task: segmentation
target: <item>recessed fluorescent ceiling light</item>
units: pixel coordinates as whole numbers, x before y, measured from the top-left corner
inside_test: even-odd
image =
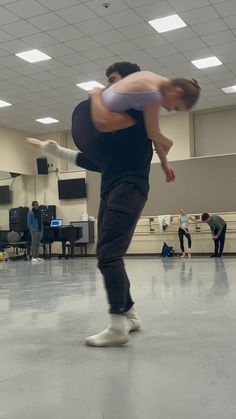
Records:
[[[36,49],[32,50],[31,50],[15,54],[18,57],[28,62],[33,63],[47,60],[51,59],[51,57],[47,55]]]
[[[231,93],[236,93],[236,85],[231,85],[233,86],[229,86],[221,89],[223,90],[223,91],[228,94]]]
[[[95,87],[99,87],[104,88],[105,86],[100,83],[96,81],[88,81],[90,82],[79,83],[75,85],[79,87],[84,90],[89,91],[95,88]]]
[[[53,118],[47,117],[46,118],[36,119],[36,121],[44,124],[48,124],[55,123],[59,122],[59,121]]]
[[[190,62],[199,69],[201,69],[216,66],[222,65],[222,62],[216,57],[214,56],[206,58],[192,61]]]
[[[6,107],[11,106],[11,104],[2,100],[0,100],[0,107]]]
[[[171,15],[166,17],[152,20],[148,22],[157,32],[161,33],[166,32],[180,28],[187,26],[183,20],[176,14],[175,15]]]

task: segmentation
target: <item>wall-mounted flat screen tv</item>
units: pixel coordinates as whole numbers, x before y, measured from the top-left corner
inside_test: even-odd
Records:
[[[0,186],[0,204],[9,204],[11,202],[10,191],[9,185],[3,185],[5,186]]]
[[[58,192],[59,198],[60,200],[65,199],[69,199],[86,198],[86,187],[85,178],[78,178],[74,179],[58,180]]]

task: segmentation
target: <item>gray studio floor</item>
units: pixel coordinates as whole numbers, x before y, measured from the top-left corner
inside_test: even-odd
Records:
[[[84,346],[84,337],[99,331],[107,325],[104,292],[100,275],[96,268],[96,260],[91,258],[78,258],[74,260],[49,260],[32,266],[31,262],[18,262],[0,263],[0,418],[16,419],[235,419],[236,415],[236,258],[213,259],[207,258],[193,258],[192,262],[179,259],[142,258],[126,258],[126,263],[132,282],[133,292],[143,323],[143,331],[132,335],[128,346],[120,348],[91,348]]]

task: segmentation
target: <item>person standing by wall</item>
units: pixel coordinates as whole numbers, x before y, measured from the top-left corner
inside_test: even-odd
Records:
[[[189,220],[191,220],[196,223],[195,219],[189,216],[184,208],[180,208],[179,211],[179,226],[178,233],[182,255],[181,257],[184,258],[186,255],[184,247],[184,236],[187,238],[188,242],[188,250],[187,254],[190,259],[191,256],[191,246],[192,242],[191,240],[191,236],[189,232],[188,226],[189,224]]]
[[[32,210],[29,211],[27,217],[27,224],[29,231],[30,229],[32,244],[31,250],[32,256],[32,262],[36,262],[41,261],[43,260],[39,258],[39,251],[40,243],[42,239],[43,235],[43,224],[41,216],[39,209],[39,205],[37,201],[33,201],[32,204]]]
[[[227,227],[227,225],[224,219],[219,216],[215,215],[211,215],[211,216],[207,213],[203,213],[201,217],[202,221],[208,224],[210,228],[212,233],[212,237],[214,241],[215,248],[215,252],[214,253],[211,257],[221,257],[223,253],[225,238]]]

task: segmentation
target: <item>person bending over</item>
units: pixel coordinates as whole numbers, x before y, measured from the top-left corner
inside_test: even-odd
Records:
[[[227,227],[227,225],[224,219],[219,216],[215,215],[211,215],[211,216],[207,213],[203,213],[201,217],[202,221],[208,224],[210,228],[212,233],[212,237],[214,241],[215,249],[214,254],[210,256],[213,257],[220,257],[222,256],[225,242],[225,238]]]

